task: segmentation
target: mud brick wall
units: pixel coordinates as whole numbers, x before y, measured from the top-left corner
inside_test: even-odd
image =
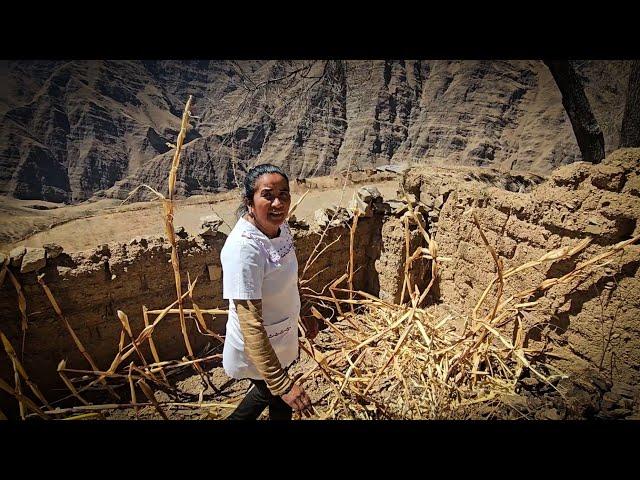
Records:
[[[477,302],[485,287],[496,274],[495,264],[469,214],[472,205],[489,241],[503,261],[505,269],[539,258],[552,249],[577,243],[587,237],[592,239],[592,244],[572,261],[553,262],[531,269],[508,280],[503,298],[538,284],[547,278],[559,277],[568,272],[575,264],[602,252],[604,248],[640,234],[640,149],[623,149],[613,153],[598,165],[579,162],[559,168],[545,181],[536,186],[494,170],[484,170],[484,179],[464,169],[439,173],[416,169],[405,176],[404,187],[426,203],[436,201],[443,204],[436,220],[439,255],[451,257],[452,262],[443,262],[439,287],[439,301],[463,312],[470,312]],[[553,287],[525,317],[529,345],[545,335],[552,340],[552,352],[559,357],[548,357],[565,371],[598,369],[616,381],[639,383],[640,376],[640,245],[631,245],[626,253],[613,256],[610,264],[600,266],[595,273],[583,280]],[[495,303],[495,297],[489,296],[484,312]]]
[[[161,237],[139,237],[126,244],[108,243],[89,251],[60,255],[47,261],[46,266],[40,271],[75,332],[100,369],[107,370],[117,351],[121,328],[116,312],[122,309],[128,316],[135,336],[144,328],[142,305],[151,310],[163,309],[176,300],[174,275],[170,260],[171,245]],[[38,283],[36,272],[20,274],[18,268],[10,267],[22,286],[27,302],[28,327],[24,341],[23,363],[28,373],[40,388],[54,399],[68,393],[55,369],[62,359],[66,359],[68,368],[90,369]],[[183,293],[187,291],[187,272],[192,281],[197,281],[192,297],[200,308],[227,308],[227,302],[222,299],[222,272],[219,255],[227,236],[219,232],[212,236],[189,236],[178,241]],[[317,251],[329,246],[308,269],[304,278],[311,280],[304,285],[312,290],[320,292],[324,286],[347,272],[349,257],[349,228],[344,225],[328,229]],[[370,260],[379,254],[382,217],[360,218],[355,237],[355,261],[354,288],[370,291],[377,289],[377,279]],[[0,326],[20,356],[23,342],[16,291],[7,277],[0,291]],[[156,327],[153,337],[162,360],[178,359],[187,354],[177,315],[168,315]],[[315,225],[311,230],[293,229],[301,276],[306,263],[321,235]],[[191,344],[196,353],[209,342],[216,346],[217,340],[198,333],[194,318],[187,318],[187,327]],[[224,334],[226,316],[204,316],[210,330]],[[0,376],[13,385],[13,371],[7,357],[0,362]],[[0,395],[0,404],[16,403],[3,391]],[[148,359],[152,358],[146,343],[142,350]],[[191,305],[187,299],[184,306],[189,309]],[[346,281],[340,286],[346,288]]]

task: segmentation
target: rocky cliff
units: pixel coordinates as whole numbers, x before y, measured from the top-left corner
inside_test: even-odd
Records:
[[[0,61],[0,113],[3,117],[0,133],[0,192],[20,198],[67,202],[83,201],[96,195],[123,198],[140,183],[163,189],[172,152],[167,143],[174,142],[187,95],[194,95],[194,122],[185,146],[178,190],[181,195],[218,191],[233,187],[250,165],[267,161],[281,165],[293,176],[308,177],[347,168],[364,168],[388,163],[488,165],[504,169],[529,170],[544,174],[557,166],[579,160],[579,151],[557,87],[541,61],[239,61],[103,61]],[[630,62],[622,61],[575,62],[595,114],[605,135],[607,153],[618,147]]]

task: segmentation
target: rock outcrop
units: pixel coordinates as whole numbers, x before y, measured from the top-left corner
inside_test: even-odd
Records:
[[[579,151],[557,88],[547,68],[540,61],[387,61],[319,61],[293,74],[307,63],[288,61],[7,61],[0,63],[0,81],[4,87],[0,104],[3,120],[0,135],[0,192],[24,199],[38,199],[59,202],[78,202],[97,196],[125,198],[133,188],[143,183],[164,191],[168,169],[183,107],[189,93],[194,96],[193,127],[187,134],[176,192],[182,196],[234,188],[252,164],[268,161],[282,166],[293,178],[323,175],[342,169],[441,163],[490,166],[546,173],[553,168],[579,159]],[[589,61],[575,64],[594,112],[604,132],[607,152],[618,146],[630,63],[625,61]],[[264,82],[269,79],[282,79],[274,84]]]

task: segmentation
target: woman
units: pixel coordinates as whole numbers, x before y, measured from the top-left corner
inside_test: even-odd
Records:
[[[231,378],[252,380],[252,388],[228,419],[256,419],[268,405],[270,419],[291,419],[293,409],[309,417],[311,412],[311,402],[305,391],[288,376],[287,369],[298,357],[298,321],[300,310],[300,299],[298,289],[298,267],[291,232],[286,221],[291,202],[288,178],[278,167],[268,164],[253,167],[245,176],[242,206],[238,209],[239,219],[226,241],[221,253],[223,273],[223,298],[229,300],[229,311],[223,355],[223,367]],[[305,320],[309,338],[313,338],[317,333],[317,324],[312,317]]]

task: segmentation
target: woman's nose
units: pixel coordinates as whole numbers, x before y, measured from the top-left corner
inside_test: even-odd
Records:
[[[281,198],[277,197],[273,200],[272,205],[272,206],[276,207],[279,206],[280,206],[284,203],[279,199]]]

